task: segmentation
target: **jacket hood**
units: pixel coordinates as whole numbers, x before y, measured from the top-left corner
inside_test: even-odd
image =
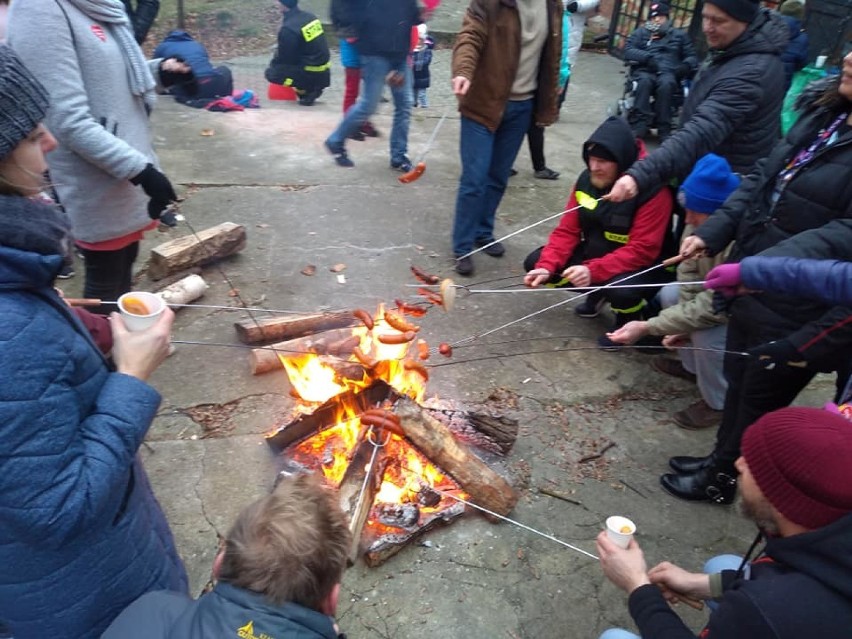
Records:
[[[771,538],[767,541],[765,552],[769,557],[802,573],[838,592],[847,598],[852,599],[852,581],[848,578],[852,570],[852,512],[829,525],[815,531],[784,538]]]
[[[785,51],[790,39],[790,33],[789,28],[783,16],[767,9],[761,9],[749,25],[746,30],[728,49],[716,51],[711,50],[714,61],[745,54],[766,53],[779,55]]]
[[[324,614],[293,603],[287,603],[282,606],[271,606],[262,595],[221,582],[211,592],[199,599],[189,614],[182,616],[169,633],[169,639],[205,639],[209,637],[238,636],[247,639],[265,637],[277,639],[337,639],[332,618]]]
[[[627,170],[639,157],[641,148],[630,127],[624,119],[616,116],[610,116],[598,127],[584,144],[582,155],[584,162],[588,165],[590,155],[596,155],[593,151],[597,147],[603,147],[618,164],[620,174]]]
[[[840,103],[844,101],[838,91],[841,75],[835,75],[816,80],[807,84],[795,100],[794,107],[796,111],[803,111],[814,106],[817,101],[825,96],[837,96],[836,102]]]

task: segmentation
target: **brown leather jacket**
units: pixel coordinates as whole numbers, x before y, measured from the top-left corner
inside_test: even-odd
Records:
[[[471,82],[468,93],[460,98],[459,109],[462,115],[483,125],[493,132],[499,126],[519,64],[520,46],[520,19],[515,0],[471,0],[453,50],[452,75],[468,78]],[[549,34],[543,49],[538,74],[538,88],[535,95],[536,104],[535,121],[543,126],[553,124],[557,118],[558,82],[562,32],[562,5],[560,0],[540,0],[548,3],[549,23]]]

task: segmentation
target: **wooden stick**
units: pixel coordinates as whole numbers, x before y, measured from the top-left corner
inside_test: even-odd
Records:
[[[91,306],[96,306],[102,304],[102,300],[94,298],[64,298],[65,303],[72,307]]]
[[[604,453],[615,446],[617,446],[615,442],[611,441],[603,447],[599,452],[587,455],[581,458],[577,463],[583,463],[597,459],[603,456]]]
[[[579,506],[583,506],[582,502],[578,500],[571,498],[567,496],[562,493],[556,491],[545,487],[538,487],[538,491],[541,493],[560,500]]]

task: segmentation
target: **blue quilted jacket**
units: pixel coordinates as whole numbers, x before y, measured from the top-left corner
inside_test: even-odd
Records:
[[[63,259],[57,254],[42,254],[8,246],[15,230],[5,226],[0,239],[0,461],[0,624],[7,625],[16,639],[47,638],[96,638],[129,603],[148,591],[167,589],[187,591],[186,575],[163,514],[136,454],[160,402],[159,394],[147,384],[131,376],[112,372],[85,330],[53,290],[52,283]],[[0,224],[56,213],[50,209],[16,198],[0,198]]]

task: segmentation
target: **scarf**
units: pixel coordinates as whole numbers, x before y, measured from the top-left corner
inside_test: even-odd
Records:
[[[141,49],[135,40],[128,15],[121,0],[66,0],[88,17],[104,24],[108,31],[118,43],[122,51],[127,69],[131,92],[135,95],[142,98],[150,110],[153,106],[156,98],[154,90],[156,85],[149,69],[148,64]]]
[[[0,245],[23,251],[29,251],[43,255],[63,255],[67,247],[70,224],[64,212],[60,209],[20,196],[0,195],[0,225],[3,229]]]

